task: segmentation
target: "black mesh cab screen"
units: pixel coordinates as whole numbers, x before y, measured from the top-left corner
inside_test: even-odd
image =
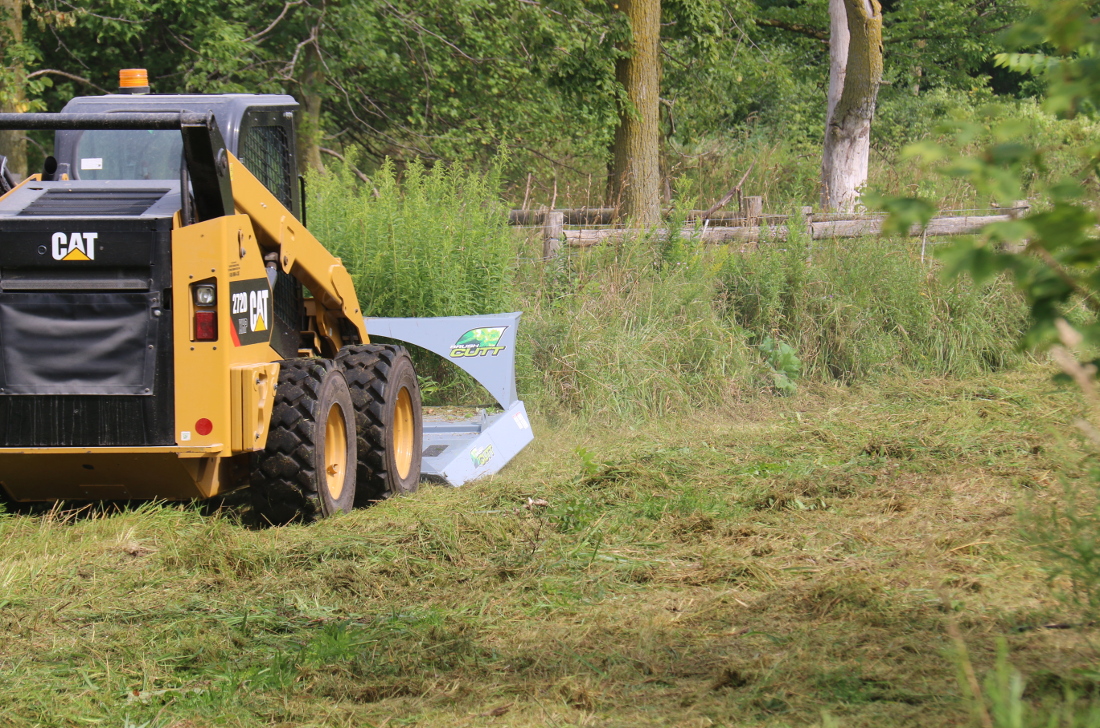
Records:
[[[152,395],[158,318],[153,315],[155,301],[151,294],[118,292],[73,294],[40,292],[0,294],[0,391],[8,395],[31,394],[74,395]]]
[[[240,143],[240,159],[246,168],[290,210],[293,206],[293,181],[291,177],[291,165],[290,140],[284,127],[280,125],[252,125],[243,133]]]

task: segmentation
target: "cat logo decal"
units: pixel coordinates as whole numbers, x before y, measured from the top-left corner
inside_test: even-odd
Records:
[[[73,233],[55,232],[52,237],[52,258],[59,261],[90,261],[95,259],[95,247],[98,233]]]

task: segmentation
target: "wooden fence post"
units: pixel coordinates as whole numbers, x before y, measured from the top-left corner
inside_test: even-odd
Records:
[[[1008,209],[1008,216],[1010,220],[1017,220],[1023,217],[1030,208],[1030,206],[1027,200],[1015,200],[1012,207]],[[1012,244],[1004,244],[1000,247],[1003,252],[1018,254],[1023,252],[1027,244],[1027,239],[1020,243]]]
[[[762,197],[758,196],[748,196],[742,198],[740,212],[746,226],[754,226],[759,224],[759,219],[762,215]]]
[[[799,209],[804,222],[804,229],[807,236],[808,244],[808,261],[812,258],[813,246],[813,228],[812,224],[813,212],[813,206],[804,206]]]
[[[559,211],[547,211],[544,217],[542,230],[543,240],[543,258],[549,260],[557,255],[564,241],[564,213]]]

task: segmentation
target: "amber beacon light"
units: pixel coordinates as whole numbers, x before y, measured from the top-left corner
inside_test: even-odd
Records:
[[[147,71],[146,69],[121,69],[119,72],[119,93],[140,94],[149,93],[150,90]]]

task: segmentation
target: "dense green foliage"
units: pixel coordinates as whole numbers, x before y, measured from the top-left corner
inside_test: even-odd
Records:
[[[513,196],[544,204],[554,199],[572,204],[601,203],[606,156],[623,91],[614,79],[614,63],[629,32],[617,10],[597,0],[547,0],[521,3],[486,0],[379,1],[277,0],[215,2],[170,0],[41,0],[24,3],[25,44],[4,44],[9,71],[20,58],[31,78],[27,91],[30,104],[56,110],[72,95],[113,89],[118,67],[147,66],[156,92],[285,91],[320,111],[320,146],[344,153],[357,146],[368,172],[390,155],[402,166],[413,158],[483,164],[505,143],[513,150],[503,174]],[[823,127],[827,62],[827,3],[823,0],[667,0],[663,4],[663,168],[675,196],[682,180],[699,179],[696,191],[710,197],[723,193],[761,153],[772,150],[799,168],[794,176],[759,163],[746,185],[778,207],[812,200]],[[887,85],[880,95],[881,116],[901,121],[875,131],[874,145],[886,155],[929,132],[925,120],[943,116],[951,106],[974,108],[991,99],[1033,96],[1041,86],[1026,75],[991,62],[1002,28],[1025,13],[1018,0],[955,3],[900,0],[885,4]],[[790,190],[769,190],[774,179],[786,179]],[[532,191],[524,184],[528,171],[534,174]]]
[[[507,311],[513,306],[514,242],[505,211],[497,198],[498,177],[465,172],[457,167],[438,166],[429,171],[416,162],[408,168],[401,186],[395,180],[392,164],[384,165],[372,181],[373,187],[359,184],[346,165],[340,165],[331,173],[311,176],[307,204],[311,232],[342,260],[354,279],[365,316],[448,316]]]
[[[760,390],[791,391],[800,377],[849,383],[885,374],[972,375],[1003,367],[1017,358],[1013,343],[1027,326],[1024,303],[1003,280],[980,287],[964,281],[942,283],[930,256],[922,262],[919,241],[874,238],[811,244],[799,237],[784,244],[767,243],[751,254],[704,246],[688,235],[667,239],[657,234],[623,240],[618,244],[565,253],[550,261],[540,260],[541,244],[505,226],[497,176],[463,172],[458,167],[409,167],[400,185],[387,165],[366,185],[358,185],[346,165],[337,165],[328,173],[310,178],[309,215],[311,230],[342,258],[353,274],[366,315],[421,316],[521,310],[520,394],[541,412],[633,419],[672,412]],[[451,370],[428,357],[422,371],[457,397],[470,392],[463,384],[454,391]]]

